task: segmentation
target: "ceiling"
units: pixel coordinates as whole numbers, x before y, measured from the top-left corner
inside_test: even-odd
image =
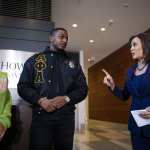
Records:
[[[63,27],[67,29],[69,33],[69,37],[68,50],[75,50],[73,51],[84,50],[84,65],[86,69],[122,46],[128,41],[129,37],[140,32],[143,32],[150,28],[150,0],[52,0],[52,19],[55,23],[55,27]],[[106,31],[101,33],[100,29],[102,27],[106,27]],[[71,25],[75,23],[78,24],[78,28],[73,28]],[[87,60],[92,57],[94,61],[89,61]],[[89,43],[89,40],[94,40],[94,43]],[[115,22],[111,22],[112,19]]]

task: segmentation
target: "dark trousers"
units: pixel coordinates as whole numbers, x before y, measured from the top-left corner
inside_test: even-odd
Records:
[[[150,150],[150,138],[142,136],[141,134],[141,136],[131,135],[132,149],[135,150]]]
[[[75,126],[74,121],[74,116],[68,116],[54,117],[44,116],[38,115],[40,116],[33,116],[32,124],[31,129],[30,150],[72,150],[73,148],[74,127]]]

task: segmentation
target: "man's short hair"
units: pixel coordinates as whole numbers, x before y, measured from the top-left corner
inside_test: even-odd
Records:
[[[67,30],[64,28],[55,28],[50,31],[50,36],[54,36],[57,31],[61,30],[66,32],[67,34]]]

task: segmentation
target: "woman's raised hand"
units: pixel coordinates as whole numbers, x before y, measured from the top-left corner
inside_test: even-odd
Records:
[[[103,83],[107,85],[107,86],[111,88],[111,90],[113,90],[115,86],[115,84],[113,79],[111,75],[104,69],[102,69],[102,71],[105,75],[104,80],[103,78]]]

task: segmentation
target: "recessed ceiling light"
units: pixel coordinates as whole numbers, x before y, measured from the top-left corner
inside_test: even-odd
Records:
[[[88,58],[88,62],[93,63],[97,60],[96,59],[94,56],[90,56],[92,57]]]
[[[88,62],[92,61],[90,60],[92,59],[88,58]]]
[[[72,24],[72,27],[77,28],[79,26],[76,24]]]
[[[94,43],[94,40],[89,40],[90,43]]]
[[[105,29],[107,28],[103,27],[99,29],[103,32],[107,30]]]

